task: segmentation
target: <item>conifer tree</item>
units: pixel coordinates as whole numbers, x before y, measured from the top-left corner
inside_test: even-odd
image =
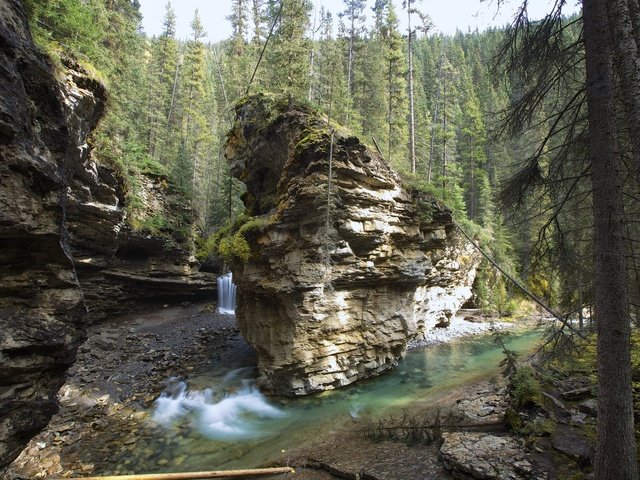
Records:
[[[180,162],[190,161],[190,169],[180,168],[179,173],[190,171],[191,175],[190,181],[194,212],[198,221],[203,221],[203,211],[201,203],[196,200],[204,197],[207,166],[207,160],[210,156],[211,129],[207,114],[210,110],[211,97],[208,93],[207,80],[206,57],[207,53],[202,40],[206,36],[197,8],[191,26],[192,30],[191,37],[187,45],[184,61],[184,83],[182,91],[183,95],[181,102],[183,106],[181,138],[181,154],[187,158],[177,158]],[[176,179],[176,183],[185,184],[184,179]]]
[[[361,61],[356,64],[354,83],[355,89],[353,96],[354,109],[361,120],[361,127],[356,129],[370,143],[374,138],[380,145],[382,149],[385,144],[386,136],[386,120],[388,112],[387,101],[386,77],[387,67],[384,57],[380,54],[384,49],[383,39],[379,30],[374,30],[365,43],[361,53]]]
[[[365,19],[363,12],[366,4],[365,0],[343,0],[345,7],[344,11],[339,15],[346,20],[347,26],[346,30],[347,44],[347,84],[349,92],[353,95],[354,87],[354,70],[356,58],[356,54],[361,34],[364,30],[363,23]]]
[[[176,17],[170,2],[166,3],[163,23],[163,30],[159,37],[153,41],[151,50],[152,58],[149,73],[149,117],[147,122],[149,126],[149,154],[155,159],[160,157],[160,153],[167,142],[165,125],[168,117],[174,88],[176,70],[178,66],[178,45],[175,37],[176,25]]]
[[[320,34],[317,47],[315,73],[312,79],[313,101],[320,105],[332,118],[347,126],[349,119],[353,120],[352,101],[348,89],[343,64],[343,42],[339,39],[333,39],[333,15],[322,7],[320,14]]]
[[[407,86],[405,73],[406,69],[402,48],[403,44],[401,35],[399,31],[399,21],[392,1],[386,2],[380,33],[384,48],[384,57],[386,65],[387,111],[387,157],[390,162],[396,161],[397,166],[401,164],[399,159],[404,155],[402,146],[406,145],[407,129],[406,121],[407,115],[407,99],[406,94]]]
[[[309,58],[311,47],[309,39],[305,35],[310,23],[310,13],[312,9],[312,4],[310,0],[290,0],[283,3],[279,23],[275,32],[270,48],[267,52],[267,64],[270,66],[268,88],[283,93],[289,97],[290,101],[294,98],[300,99],[307,98],[309,89]],[[276,7],[273,5],[270,10]]]

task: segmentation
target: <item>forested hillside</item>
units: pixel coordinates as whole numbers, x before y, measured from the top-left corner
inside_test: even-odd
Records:
[[[427,7],[415,2],[346,0],[339,15],[314,7],[310,0],[285,1],[235,0],[229,20],[233,28],[233,37],[216,44],[204,44],[203,20],[195,10],[188,39],[176,38],[176,17],[170,2],[166,4],[162,35],[150,38],[141,32],[138,3],[125,0],[39,2],[28,0],[32,26],[40,45],[55,56],[70,51],[108,85],[111,106],[93,141],[100,160],[117,165],[129,180],[128,207],[130,221],[136,228],[161,230],[194,225],[189,234],[203,239],[242,213],[241,184],[230,177],[222,148],[232,120],[234,104],[249,92],[272,92],[311,104],[376,148],[403,175],[408,185],[432,193],[453,209],[459,222],[464,224],[507,271],[518,275],[534,292],[569,311],[590,303],[590,189],[583,165],[585,123],[582,58],[576,45],[580,23],[556,17],[550,28],[557,33],[557,44],[577,53],[561,82],[530,95],[532,85],[542,88],[550,71],[537,75],[515,65],[507,75],[506,30],[460,33],[450,36],[432,34]],[[164,175],[191,206],[191,218],[176,226],[160,216],[136,219],[138,172]],[[485,307],[500,311],[511,311],[507,284],[489,267],[480,274],[477,290]],[[411,33],[399,28],[399,16],[409,14]],[[503,208],[514,202],[522,208]]]

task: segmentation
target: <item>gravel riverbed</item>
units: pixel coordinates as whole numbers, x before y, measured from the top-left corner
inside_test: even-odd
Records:
[[[211,361],[223,359],[226,352],[242,341],[235,325],[235,317],[231,315],[219,315],[212,304],[201,304],[165,308],[155,311],[124,316],[102,324],[89,327],[86,342],[79,348],[76,364],[69,370],[67,381],[58,393],[60,408],[46,429],[34,438],[5,474],[4,479],[63,478],[73,476],[85,476],[95,472],[128,473],[131,466],[114,464],[133,449],[138,439],[154,434],[148,415],[153,403],[165,386],[164,381],[169,377],[184,377],[203,368]],[[151,468],[162,464],[162,458],[157,458]]]

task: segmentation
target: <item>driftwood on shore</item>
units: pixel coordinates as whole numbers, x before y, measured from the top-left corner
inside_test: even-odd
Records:
[[[74,480],[192,480],[218,478],[230,478],[239,477],[295,473],[295,469],[291,467],[272,467],[270,468],[231,470],[209,471],[194,472],[172,473],[142,474],[107,476],[83,477],[78,477]]]

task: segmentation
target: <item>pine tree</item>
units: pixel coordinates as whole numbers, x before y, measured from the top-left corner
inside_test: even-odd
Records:
[[[309,39],[305,35],[310,23],[309,15],[312,9],[312,4],[310,0],[290,0],[283,3],[279,23],[271,43],[272,47],[267,52],[267,63],[270,67],[268,74],[268,86],[270,90],[281,92],[288,96],[290,100],[307,98],[309,90],[309,58],[311,47]]]
[[[623,194],[621,190],[621,160],[617,152],[614,97],[614,79],[611,61],[613,47],[606,21],[607,2],[600,0],[583,0],[583,8],[589,130],[589,144],[592,169],[594,234],[595,284],[597,324],[598,380],[598,414],[595,465],[595,479],[600,480],[619,478],[634,480],[639,479],[634,427],[633,400],[631,387],[629,302],[625,260]]]
[[[180,152],[176,161],[190,163],[189,169],[182,167],[174,171],[180,174],[190,173],[191,188],[185,191],[191,193],[192,207],[197,221],[203,222],[204,212],[201,200],[205,196],[206,186],[207,159],[210,158],[210,144],[212,140],[211,126],[207,115],[210,111],[212,98],[209,93],[208,82],[212,79],[207,77],[206,60],[207,53],[202,40],[205,34],[197,8],[191,25],[192,29],[191,38],[187,44],[184,62],[184,81],[182,92],[181,104],[183,108],[182,116]],[[175,182],[181,185],[185,185],[186,179],[174,178]]]
[[[320,15],[320,37],[316,49],[315,74],[312,80],[312,100],[318,104],[335,120],[346,126],[349,120],[353,121],[354,117],[351,97],[348,90],[347,81],[343,65],[343,39],[333,39],[333,18],[331,13],[321,8]]]
[[[387,111],[387,159],[397,165],[402,165],[400,159],[403,155],[402,146],[406,145],[407,131],[406,119],[407,115],[407,100],[406,95],[407,87],[405,74],[406,70],[404,59],[402,36],[399,31],[399,21],[392,2],[386,2],[380,34],[384,48],[384,55],[386,67]]]
[[[166,124],[173,94],[176,72],[178,65],[178,45],[175,37],[176,17],[170,2],[165,6],[165,15],[163,23],[163,30],[159,38],[153,40],[151,50],[152,58],[148,76],[150,97],[148,101],[149,105],[149,116],[147,122],[149,129],[148,135],[149,153],[153,159],[161,158],[160,152],[162,152],[167,142],[166,135]]]
[[[366,0],[343,0],[346,9],[340,13],[340,17],[347,20],[347,25],[346,34],[348,50],[347,51],[347,84],[349,92],[353,95],[354,89],[354,75],[356,56],[358,45],[360,41],[360,37],[364,29],[363,24],[365,19],[363,12],[366,4]]]
[[[387,102],[386,75],[387,67],[384,57],[380,54],[384,47],[383,39],[378,30],[374,30],[365,44],[361,54],[361,61],[356,66],[354,82],[355,90],[353,97],[354,108],[361,120],[361,127],[356,129],[370,143],[374,138],[382,147],[386,138],[386,120],[388,111]]]

